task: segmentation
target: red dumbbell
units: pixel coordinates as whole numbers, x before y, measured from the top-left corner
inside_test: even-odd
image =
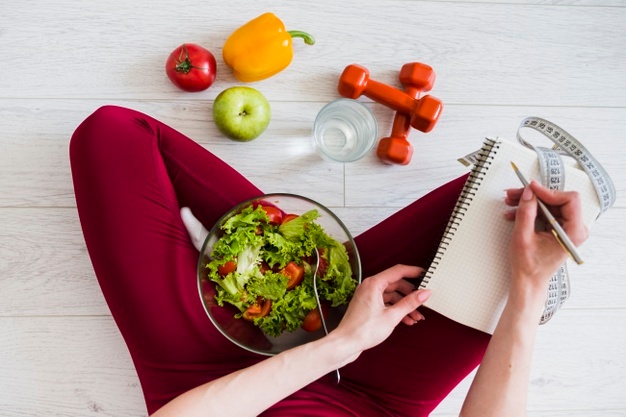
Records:
[[[440,100],[429,95],[416,99],[405,93],[395,88],[371,79],[368,70],[362,66],[355,64],[351,64],[346,67],[340,77],[338,88],[339,94],[347,98],[355,99],[362,95],[364,95],[388,107],[406,114],[410,117],[410,125],[414,128],[423,132],[429,132],[434,127],[438,120],[443,106]]]
[[[382,138],[379,142],[377,149],[377,155],[382,162],[392,163],[406,165],[410,162],[413,152],[413,148],[408,139],[411,127],[409,116],[397,111],[393,122],[391,136]],[[405,92],[413,98],[418,98],[421,92],[430,91],[435,81],[435,73],[431,66],[417,62],[405,64],[402,68],[399,75],[400,82],[405,86]]]

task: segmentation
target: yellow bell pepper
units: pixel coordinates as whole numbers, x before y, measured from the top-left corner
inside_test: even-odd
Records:
[[[312,36],[304,32],[298,31],[286,31],[283,22],[272,13],[265,13],[247,23],[231,34],[224,45],[222,55],[226,64],[233,69],[235,77],[242,82],[249,82],[258,81],[272,76],[286,68],[291,62],[293,58],[292,37],[302,37],[307,45],[313,45],[315,42]]]

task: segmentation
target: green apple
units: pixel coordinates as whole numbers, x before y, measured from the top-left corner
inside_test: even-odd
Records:
[[[257,90],[253,88],[244,86],[238,86],[229,88],[223,91],[216,97],[213,107],[213,114],[214,122],[222,133],[233,140],[244,142],[250,141],[261,135],[265,130],[270,122],[271,114],[270,105],[263,95]]]

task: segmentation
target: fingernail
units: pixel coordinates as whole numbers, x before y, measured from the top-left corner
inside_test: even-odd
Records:
[[[425,316],[422,314],[418,312],[419,316],[419,317],[416,321],[415,319],[416,324],[418,321],[422,321],[425,320]]]
[[[423,303],[424,302],[429,298],[432,292],[431,290],[423,290],[419,292],[417,296],[419,301]]]
[[[522,196],[522,200],[528,201],[532,199],[533,197],[533,193],[529,185],[524,189]]]

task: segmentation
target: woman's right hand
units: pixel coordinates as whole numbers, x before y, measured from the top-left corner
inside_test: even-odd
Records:
[[[425,317],[416,309],[426,301],[430,295],[430,290],[415,291],[414,286],[403,278],[418,278],[424,271],[421,267],[402,265],[396,265],[380,273],[365,279],[357,288],[342,320],[338,327],[331,333],[331,337],[341,337],[354,348],[355,356],[352,360],[356,359],[361,352],[377,345],[386,339],[400,322],[410,325],[417,323]]]
[[[550,191],[534,181],[527,188],[507,190],[505,203],[517,209],[507,214],[507,219],[515,221],[510,244],[509,257],[511,268],[511,285],[508,299],[464,403],[461,416],[521,416],[525,414],[533,348],[537,332],[540,316],[544,308],[549,280],[556,270],[565,262],[567,255],[550,231],[536,229],[538,210],[537,198],[544,202],[576,246],[580,245],[587,237],[587,231],[582,218],[582,209],[578,193],[572,192]]]
[[[518,208],[508,216],[511,220],[516,219],[510,246],[510,260],[512,272],[512,291],[519,290],[529,290],[538,297],[545,297],[549,280],[554,273],[565,261],[568,256],[552,233],[546,230],[536,230],[535,223],[538,213],[537,197],[546,204],[569,237],[577,247],[587,239],[588,233],[582,218],[582,208],[578,193],[549,190],[533,180],[529,186],[524,188],[507,190],[506,204]]]
[[[544,202],[576,246],[580,245],[587,237],[587,231],[582,218],[582,209],[578,193],[572,192],[550,191],[534,181],[527,188],[507,190],[505,203],[517,209],[507,214],[508,220],[515,220],[510,246],[509,257],[511,265],[511,284],[509,297],[460,413],[465,416],[520,416],[525,415],[532,354],[540,316],[544,308],[549,280],[556,270],[565,262],[567,255],[550,231],[536,229],[538,210],[537,198]]]

